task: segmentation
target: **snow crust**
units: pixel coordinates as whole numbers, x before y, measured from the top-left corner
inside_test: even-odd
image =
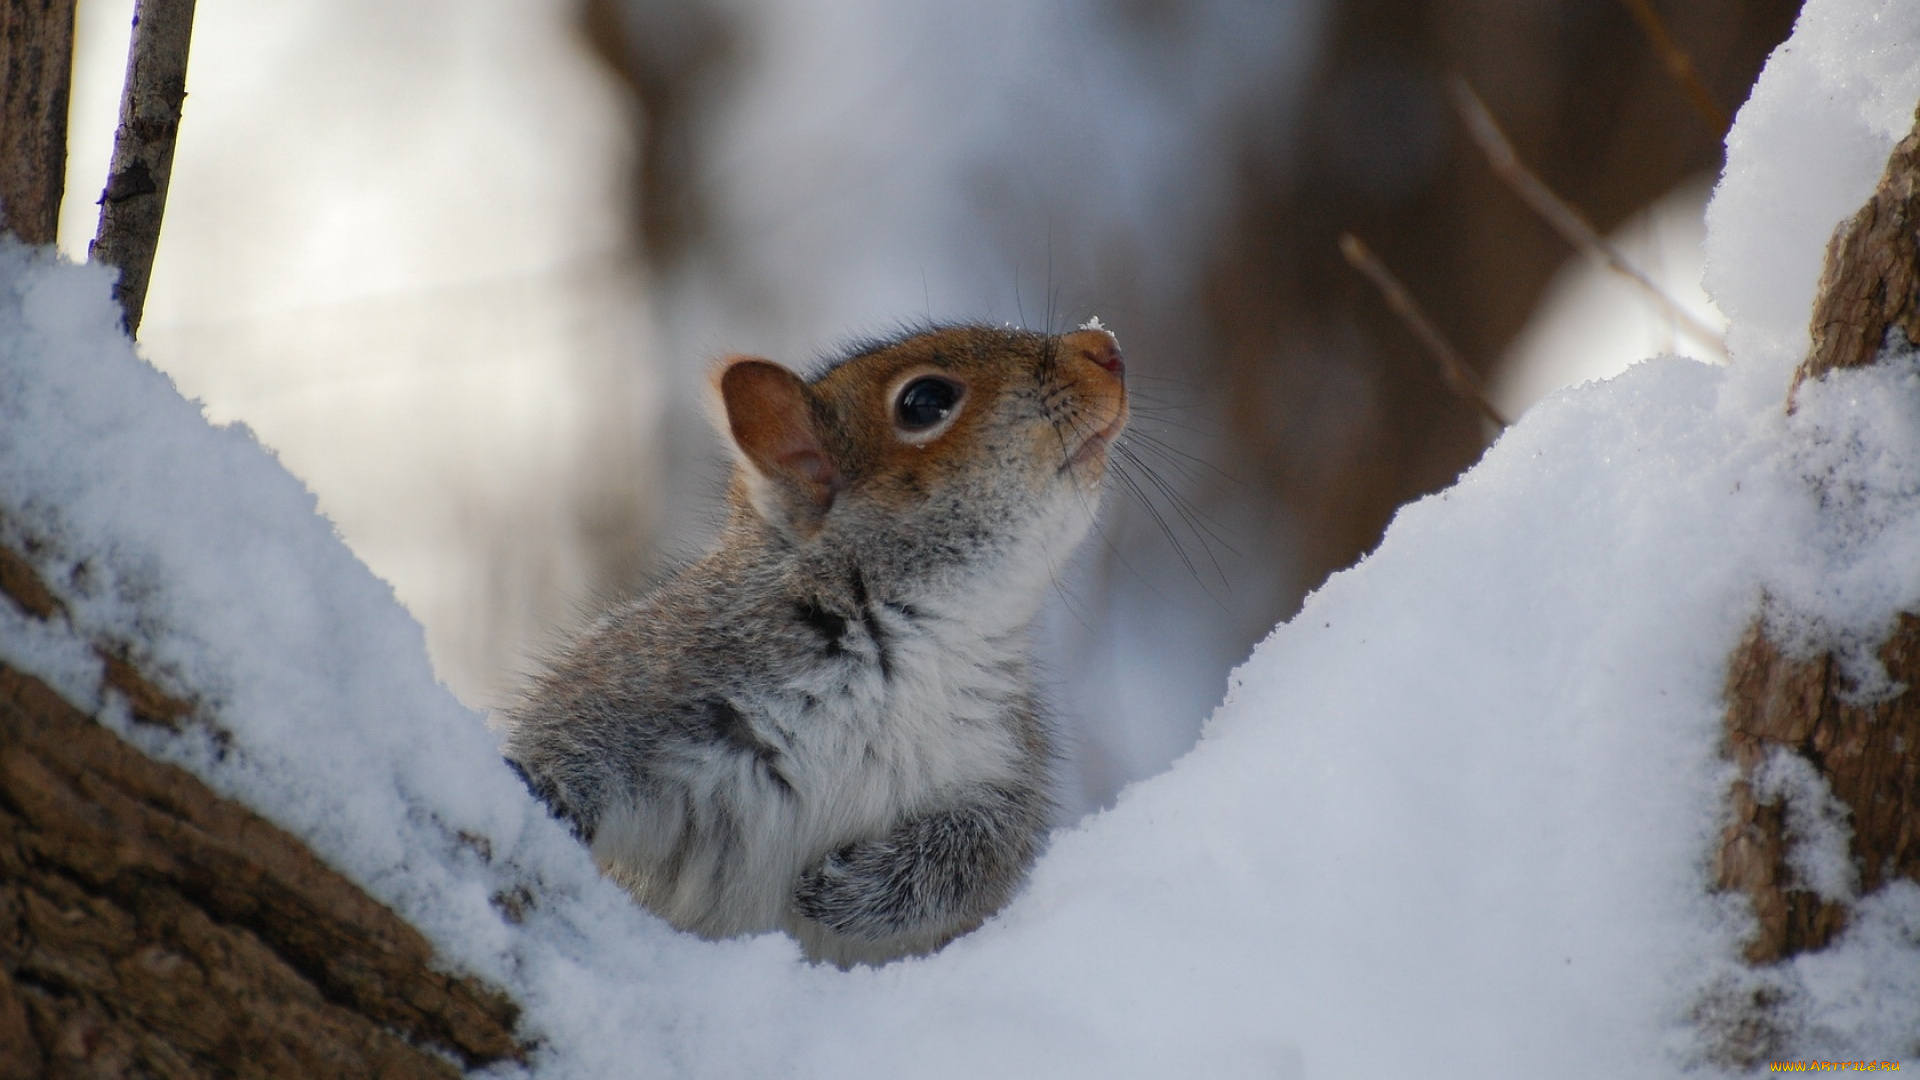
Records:
[[[1749,371],[1743,389],[1761,397],[1772,396],[1809,346],[1807,323],[1826,245],[1835,226],[1855,211],[1873,191],[1892,146],[1913,127],[1915,101],[1920,98],[1920,7],[1904,0],[1818,0],[1804,5],[1793,34],[1772,57],[1728,135],[1726,167],[1708,211],[1707,289],[1729,321],[1728,343],[1736,365]]]
[[[1920,601],[1920,361],[1910,351],[1804,389],[1794,417],[1782,410],[1828,232],[1867,195],[1920,90],[1920,12],[1896,2],[1812,0],[1734,127],[1728,169],[1710,213],[1710,286],[1731,320],[1731,368],[1666,357],[1538,404],[1454,488],[1403,509],[1377,552],[1327,583],[1239,669],[1199,745],[1168,772],[1126,791],[1115,807],[1057,835],[1028,887],[999,919],[932,958],[848,973],[809,968],[780,936],[710,944],[677,933],[629,903],[499,763],[496,735],[434,679],[419,628],[339,540],[307,490],[240,426],[212,427],[118,333],[105,273],[15,245],[0,246],[0,539],[25,548],[65,601],[78,637],[119,641],[175,692],[196,697],[229,739],[155,737],[104,702],[102,722],[262,810],[428,934],[449,964],[495,981],[524,1003],[539,1076],[1301,1077],[1673,1075],[1706,1066],[1690,1010],[1709,987],[1746,984],[1736,956],[1750,920],[1741,902],[1708,895],[1708,861],[1731,769],[1717,754],[1725,658],[1766,595],[1805,645],[1866,643]],[[1796,1055],[1848,1060],[1920,1057],[1920,888],[1901,883],[1866,899],[1836,946],[1759,975],[1786,1000]],[[1795,863],[1824,894],[1851,895],[1844,823],[1812,775],[1778,761],[1765,780],[1788,798]],[[88,653],[0,603],[0,657],[96,708]],[[532,897],[522,922],[507,919],[499,895]]]

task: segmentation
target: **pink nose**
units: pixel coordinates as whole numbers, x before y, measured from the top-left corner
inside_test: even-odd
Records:
[[[1117,375],[1124,375],[1125,365],[1123,357],[1117,345],[1108,337],[1103,346],[1097,346],[1087,352],[1088,358],[1101,367]]]
[[[1087,360],[1124,381],[1125,363],[1115,338],[1104,329],[1084,329],[1060,338],[1062,350],[1067,356],[1076,351]]]

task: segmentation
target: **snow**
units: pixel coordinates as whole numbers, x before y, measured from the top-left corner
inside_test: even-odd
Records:
[[[1327,583],[1239,669],[1198,746],[1166,773],[1128,789],[1113,808],[1057,835],[1027,888],[1000,918],[935,957],[849,973],[812,968],[779,936],[711,944],[680,935],[626,901],[499,763],[494,732],[435,680],[419,628],[315,511],[314,497],[241,427],[213,427],[117,333],[104,272],[0,244],[0,539],[32,552],[83,639],[122,641],[167,688],[197,698],[228,739],[162,737],[103,710],[103,722],[260,809],[426,932],[448,964],[495,981],[523,1002],[539,1076],[1298,1077],[1673,1075],[1704,1064],[1690,1015],[1702,995],[1765,983],[1788,1002],[1796,1055],[1848,1060],[1920,1057],[1920,887],[1902,883],[1865,898],[1834,947],[1755,974],[1736,962],[1749,919],[1740,901],[1708,894],[1708,861],[1732,768],[1717,755],[1725,658],[1768,594],[1776,624],[1805,645],[1853,645],[1862,692],[1876,690],[1862,645],[1920,599],[1920,361],[1909,351],[1803,389],[1795,416],[1783,410],[1827,233],[1867,195],[1920,87],[1920,16],[1894,3],[1812,0],[1734,127],[1727,172],[1709,214],[1709,286],[1730,320],[1730,367],[1662,358],[1536,404],[1454,488],[1403,509],[1377,552]],[[1762,782],[1788,795],[1795,861],[1828,896],[1858,887],[1837,856],[1846,826],[1815,777],[1777,760]],[[0,656],[94,707],[86,654],[8,609],[0,621]],[[491,898],[521,889],[535,901],[522,923],[508,921]]]
[[[1730,323],[1728,344],[1737,364],[1752,376],[1742,380],[1748,393],[1773,396],[1808,346],[1807,320],[1827,243],[1836,224],[1852,214],[1874,189],[1892,145],[1913,127],[1913,104],[1920,95],[1920,7],[1902,0],[1832,0],[1803,7],[1793,36],[1775,53],[1727,137],[1728,161],[1708,214],[1709,254],[1705,285]]]
[[[1798,879],[1825,901],[1849,903],[1858,897],[1857,869],[1847,854],[1848,831],[1845,805],[1834,797],[1827,782],[1805,758],[1776,747],[1752,778],[1754,794],[1762,804],[1779,803],[1786,809],[1788,834],[1796,841],[1787,861]]]

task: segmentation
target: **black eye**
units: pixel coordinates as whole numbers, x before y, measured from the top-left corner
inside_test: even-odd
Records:
[[[952,381],[936,377],[923,377],[908,383],[901,391],[897,402],[896,411],[899,426],[908,431],[922,431],[937,425],[951,414],[961,395],[961,387]]]

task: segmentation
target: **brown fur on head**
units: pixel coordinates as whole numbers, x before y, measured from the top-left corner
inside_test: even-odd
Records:
[[[1122,362],[1115,339],[1101,329],[1056,336],[985,326],[936,329],[858,350],[808,382],[766,359],[739,356],[723,363],[716,375],[729,437],[738,455],[740,488],[746,503],[766,522],[804,541],[819,533],[830,518],[904,514],[964,492],[981,499],[1008,498],[1012,481],[1033,501],[1063,485],[1083,496],[1096,489],[1104,475],[1107,448],[1127,422],[1128,410]],[[913,413],[915,419],[938,414],[933,424],[911,424],[902,397],[923,380],[945,385],[916,392],[937,404],[951,396],[951,408]]]

